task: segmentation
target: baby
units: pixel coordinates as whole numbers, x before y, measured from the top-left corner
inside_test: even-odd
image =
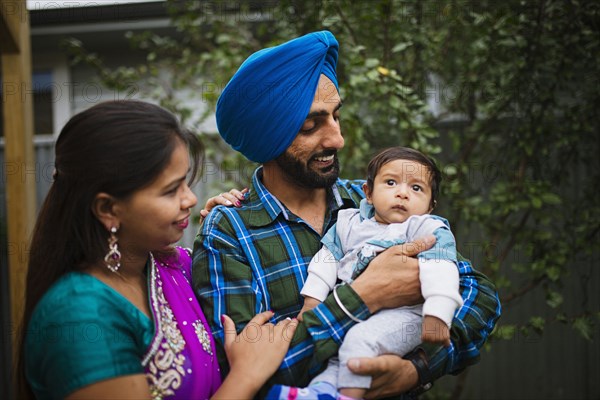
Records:
[[[363,322],[350,315],[358,323],[346,335],[336,358],[331,359],[326,370],[315,378],[308,387],[302,389],[279,385],[272,388],[267,397],[283,399],[313,399],[325,394],[337,399],[362,398],[371,384],[371,377],[353,374],[347,367],[349,358],[372,357],[387,353],[403,356],[421,343],[421,341],[450,345],[450,326],[455,310],[463,304],[459,291],[459,277],[456,262],[456,243],[446,220],[429,214],[436,205],[441,175],[434,161],[412,148],[394,147],[381,151],[369,163],[366,183],[362,186],[367,197],[360,203],[360,209],[339,210],[337,222],[322,238],[323,247],[313,258],[308,268],[308,278],[301,292],[305,300],[299,319],[304,311],[314,308],[324,300],[331,291],[336,295],[336,281],[349,283],[361,273],[375,256],[391,246],[404,243],[431,234],[437,238],[433,248],[419,254],[421,290],[425,301],[422,305],[382,310]]]

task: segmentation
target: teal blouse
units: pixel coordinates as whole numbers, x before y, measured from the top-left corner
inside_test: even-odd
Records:
[[[35,394],[38,399],[51,399],[51,394],[58,394],[62,398],[91,383],[124,375],[145,373],[140,361],[144,358],[152,341],[155,331],[153,321],[120,294],[93,276],[84,273],[72,272],[59,279],[41,299],[34,311],[27,330],[25,353],[25,366],[27,378]]]

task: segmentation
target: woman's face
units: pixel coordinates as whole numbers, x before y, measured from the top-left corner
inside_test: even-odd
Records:
[[[129,196],[126,200],[118,201],[115,205],[120,224],[117,234],[120,248],[127,253],[145,255],[150,251],[162,250],[181,239],[184,230],[188,225],[192,207],[197,203],[197,199],[188,186],[186,177],[189,169],[189,157],[187,148],[182,141],[177,140],[177,144],[166,167],[153,183]]]

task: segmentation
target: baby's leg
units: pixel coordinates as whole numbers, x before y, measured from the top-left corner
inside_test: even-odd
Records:
[[[374,357],[384,354],[396,354],[401,356],[407,353],[420,343],[421,333],[421,306],[383,310],[370,317],[367,321],[357,324],[347,334],[339,351],[340,366],[339,366],[338,387],[341,393],[348,396],[356,397],[357,392],[344,390],[343,388],[363,389],[364,392],[370,387],[372,378],[368,376],[357,375],[351,372],[347,366],[349,359],[363,357]]]
[[[336,356],[334,356],[329,359],[327,367],[324,371],[311,380],[310,385],[313,385],[317,383],[326,382],[331,384],[337,388],[339,383],[337,382],[339,371],[339,358]]]
[[[338,398],[337,382],[339,365],[338,357],[332,357],[329,361],[326,369],[311,381],[309,385],[305,388],[283,385],[274,385],[266,395],[266,400],[311,400],[319,398],[329,398],[331,399]]]

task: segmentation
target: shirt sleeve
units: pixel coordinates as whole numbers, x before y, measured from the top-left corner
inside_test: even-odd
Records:
[[[228,314],[236,324],[238,332],[259,312],[267,310],[268,294],[264,284],[264,271],[261,266],[251,265],[233,225],[240,221],[234,221],[230,210],[221,211],[217,207],[207,218],[194,244],[193,273],[193,284],[216,340],[222,372],[228,371],[227,360],[223,348],[223,329],[220,319],[221,314]],[[264,387],[258,398],[265,394],[265,389],[276,383],[298,386],[306,386],[313,375],[319,371],[329,357],[335,355],[345,334],[355,323],[342,310],[331,294],[319,306],[303,315],[303,321],[296,330],[288,351],[279,369]],[[338,297],[348,311],[360,319],[365,319],[370,315],[368,309],[350,286],[344,285],[337,289]],[[295,287],[295,293],[299,294],[300,287]]]
[[[80,388],[100,381],[125,375],[144,373],[141,361],[142,332],[133,315],[120,315],[128,313],[109,288],[95,287],[96,291],[90,287],[90,282],[81,283],[83,287],[72,290],[68,288],[55,296],[45,297],[39,304],[27,328],[26,365],[27,377],[34,391],[42,397],[63,398]]]

